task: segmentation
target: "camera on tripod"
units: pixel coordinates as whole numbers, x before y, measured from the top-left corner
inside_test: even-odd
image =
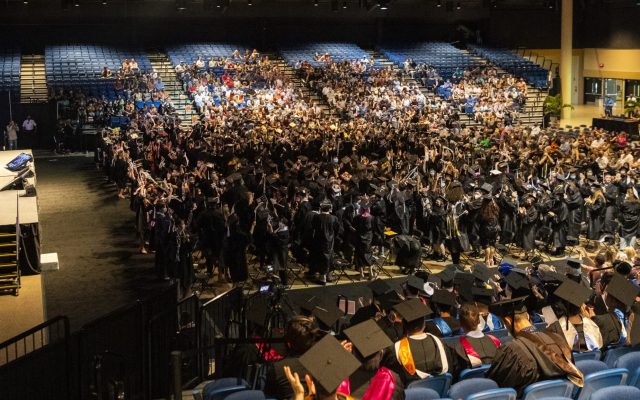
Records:
[[[259,282],[258,287],[258,292],[263,295],[270,300],[272,305],[276,305],[280,303],[280,301],[284,295],[286,288],[286,286],[282,284],[281,279],[270,270],[267,275],[263,280]]]

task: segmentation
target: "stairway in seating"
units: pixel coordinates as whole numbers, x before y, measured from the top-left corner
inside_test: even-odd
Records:
[[[0,292],[10,290],[17,296],[19,292],[20,284],[20,274],[18,266],[17,242],[17,238],[15,226],[2,226],[0,233]]]
[[[403,75],[407,82],[415,84],[424,95],[426,98],[430,98],[434,97],[434,93],[425,87],[417,80],[413,78],[401,68],[393,62],[380,53],[374,50],[367,50],[367,53],[376,61],[376,65],[382,67],[390,67],[397,71],[402,71]]]
[[[335,110],[326,101],[321,95],[308,86],[304,80],[297,74],[293,66],[289,65],[283,58],[276,54],[272,53],[263,53],[264,56],[268,56],[271,62],[277,66],[285,77],[289,79],[302,94],[304,98],[308,100],[313,104],[319,106],[322,111],[323,115],[336,115]]]
[[[46,102],[48,99],[48,93],[45,70],[45,59],[44,55],[38,54],[25,55],[21,56],[20,77],[20,102],[25,103]]]
[[[174,67],[164,53],[156,52],[148,54],[153,70],[157,72],[164,82],[166,92],[168,93],[175,108],[175,112],[180,119],[182,127],[190,127],[194,122],[198,120],[198,115],[191,101],[187,96],[176,76]]]

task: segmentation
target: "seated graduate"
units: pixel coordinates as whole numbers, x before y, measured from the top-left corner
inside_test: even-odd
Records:
[[[596,350],[602,348],[602,336],[598,327],[589,317],[584,303],[591,297],[592,290],[582,285],[571,280],[566,280],[553,292],[553,297],[557,298],[552,307],[558,319],[547,327],[546,331],[555,333],[563,336],[573,352],[586,352]]]
[[[483,333],[480,314],[476,305],[471,303],[464,303],[459,310],[460,323],[466,335],[460,337],[458,341],[455,342],[453,347],[458,354],[467,361],[467,368],[472,368],[491,363],[498,349],[501,345],[500,340],[493,336]]]
[[[456,298],[455,294],[446,290],[440,289],[441,290],[436,290],[431,298],[431,302],[436,310],[436,317],[426,322],[426,331],[438,337],[445,337],[458,335],[461,331],[460,322],[455,318],[456,302]]]
[[[499,317],[489,311],[489,306],[494,302],[495,294],[495,290],[484,288],[472,287],[472,295],[479,313],[480,319],[481,331],[485,333],[494,331],[504,329],[504,325]]]
[[[352,398],[349,394],[342,391],[348,390],[348,378],[360,368],[361,364],[355,356],[345,349],[344,345],[330,335],[326,335],[304,354],[299,359],[302,366],[309,374],[305,378],[310,398],[318,400],[339,400]],[[304,375],[297,373],[292,373],[288,368],[282,367],[294,388],[295,396],[290,397],[296,400],[303,400],[305,391],[299,377]]]
[[[607,308],[607,313],[599,315],[593,315],[592,319],[599,328],[602,336],[603,346],[606,347],[627,344],[627,331],[628,329],[626,315],[628,308],[633,306],[639,289],[634,284],[618,273],[605,273],[601,280],[606,280],[608,274],[612,274],[609,282],[603,290],[604,304]]]
[[[393,343],[380,327],[373,320],[369,320],[345,330],[344,333],[349,341],[346,345],[347,351],[350,347],[353,354],[363,364],[348,378],[348,385],[341,385],[341,392],[358,398],[376,400],[398,400],[404,398],[404,386],[398,374],[381,365],[385,351],[390,351]],[[344,389],[348,386],[348,391]]]
[[[299,359],[305,352],[311,348],[322,335],[313,317],[301,316],[295,316],[289,322],[286,329],[284,337],[287,347],[287,353],[284,358],[272,364],[267,373],[265,387],[264,391],[267,396],[279,399],[287,399],[293,397],[293,393],[291,388],[287,383],[287,378],[284,373],[283,366],[288,366],[293,372],[303,376],[308,373],[306,369],[301,364]]]
[[[394,341],[401,338],[403,333],[401,320],[396,313],[392,310],[393,306],[402,302],[403,298],[386,283],[382,279],[377,279],[368,284],[372,292],[372,303],[357,310],[350,320],[350,325],[356,325],[369,319],[374,319],[387,335]]]
[[[526,297],[522,297],[498,302],[490,306],[491,311],[502,318],[504,323],[510,330],[515,339],[507,344],[500,346],[485,377],[495,380],[500,387],[512,387],[518,391],[518,396],[521,396],[524,388],[533,383],[550,379],[567,379],[579,387],[583,387],[583,376],[573,363],[571,350],[562,337],[554,333],[546,333],[538,331],[532,324],[525,303]]]
[[[439,338],[424,331],[425,327],[425,317],[432,314],[432,310],[418,299],[411,299],[394,306],[393,310],[402,317],[404,329],[404,337],[394,344],[393,350],[385,360],[384,365],[400,375],[405,385],[412,381],[426,378],[433,375],[438,375],[450,372],[456,375],[466,363],[451,349],[443,344]]]

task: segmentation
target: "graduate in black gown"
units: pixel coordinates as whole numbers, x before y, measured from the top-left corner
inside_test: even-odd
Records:
[[[522,201],[523,202],[521,206],[518,210],[518,214],[520,247],[525,251],[525,255],[527,258],[536,247],[535,241],[539,222],[539,214],[535,202],[535,198],[532,194],[528,193],[523,196]]]
[[[501,345],[500,340],[493,336],[483,333],[480,319],[480,315],[477,305],[470,303],[463,303],[459,311],[460,323],[466,335],[460,337],[459,340],[454,343],[453,347],[458,354],[467,361],[467,368],[472,368],[491,363],[498,349]]]
[[[334,245],[337,237],[340,233],[341,227],[338,218],[331,214],[332,206],[330,201],[326,200],[320,204],[320,213],[315,216],[312,222],[313,234],[313,251],[312,264],[313,272],[318,274],[320,283],[324,284],[336,279],[331,277],[330,273],[334,257]]]
[[[370,213],[370,207],[368,203],[360,204],[360,211],[353,221],[353,226],[355,230],[354,244],[355,246],[355,267],[360,273],[360,277],[364,278],[365,269],[371,266],[373,261],[372,256],[373,226],[373,218]]]
[[[495,302],[490,308],[493,313],[502,317],[505,324],[510,328],[515,339],[508,344],[500,346],[485,376],[497,382],[500,387],[510,387],[516,389],[518,396],[522,396],[523,389],[535,382],[552,379],[567,379],[577,386],[582,388],[584,379],[582,374],[573,363],[571,350],[562,337],[554,333],[544,333],[537,330],[532,324],[526,308],[523,304],[524,298]]]
[[[620,206],[619,213],[620,231],[619,229],[620,243],[620,247],[623,251],[626,246],[634,247],[636,241],[637,233],[640,228],[640,201],[636,193],[633,188],[628,188],[626,191],[625,197]]]
[[[552,254],[557,255],[563,255],[567,239],[567,235],[569,211],[564,196],[564,192],[563,187],[559,186],[554,189],[551,209],[547,214],[551,231],[551,241],[550,245],[554,248]]]
[[[456,317],[456,298],[455,294],[446,290],[440,289],[435,291],[431,299],[431,303],[435,309],[436,315],[434,318],[426,322],[426,332],[434,335],[440,337],[454,336],[461,333],[461,327],[460,323]]]
[[[605,174],[603,184],[604,197],[606,198],[606,204],[604,226],[603,232],[607,234],[614,235],[616,231],[616,222],[615,220],[617,216],[619,195],[619,187],[613,183],[613,179],[616,172],[609,170]]]
[[[592,316],[592,320],[596,323],[600,330],[602,336],[603,346],[605,348],[626,343],[627,336],[626,315],[627,308],[633,304],[638,290],[632,283],[628,281],[620,274],[613,272],[607,272],[602,276],[601,281],[609,281],[604,290],[604,302],[607,309],[606,313]],[[627,296],[630,292],[631,296]]]
[[[443,343],[439,338],[424,331],[425,327],[424,318],[433,312],[418,299],[411,299],[397,305],[393,308],[402,318],[405,332],[402,339],[394,343],[393,350],[383,364],[398,374],[406,385],[413,381],[422,379],[430,375],[439,375],[449,372],[456,376],[465,365],[465,361],[454,351]]]
[[[569,213],[567,235],[575,239],[579,238],[581,232],[582,214],[582,209],[584,205],[584,201],[580,191],[577,186],[574,180],[572,180],[567,183],[566,192],[566,201]]]
[[[600,184],[594,183],[592,186],[593,193],[589,198],[585,200],[585,205],[588,217],[588,224],[587,239],[592,240],[598,240],[601,238],[604,226],[606,210],[606,200],[604,196],[602,187]]]

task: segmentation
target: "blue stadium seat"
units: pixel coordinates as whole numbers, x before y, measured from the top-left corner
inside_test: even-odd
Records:
[[[528,386],[524,389],[523,394],[524,395],[523,400],[530,400],[545,399],[556,396],[559,397],[570,397],[573,391],[574,385],[567,380],[549,380],[535,383]]]
[[[467,399],[469,395],[498,388],[498,384],[494,381],[490,379],[484,378],[473,378],[460,381],[451,386],[448,393],[448,396],[453,399]]]
[[[637,387],[640,382],[640,351],[634,351],[623,355],[614,362],[614,368],[626,368],[629,372],[628,385]]]
[[[248,389],[248,383],[242,379],[234,378],[221,378],[208,383],[203,389],[202,393],[203,397],[203,400],[221,400],[230,394]]]
[[[608,366],[604,362],[596,360],[582,360],[575,363],[576,366],[585,376],[593,373],[603,371],[608,369]]]
[[[245,390],[241,391],[232,393],[224,398],[226,400],[265,400],[265,395],[262,391],[258,390]]]
[[[600,389],[594,392],[591,396],[591,400],[635,400],[640,399],[640,389],[635,387],[627,386],[614,386]]]
[[[405,400],[431,400],[440,399],[440,394],[433,389],[425,388],[409,388],[404,391],[405,396]]]
[[[517,394],[515,390],[510,388],[503,388],[497,389],[488,390],[469,395],[463,399],[468,400],[516,400]]]
[[[574,362],[580,361],[583,360],[600,360],[601,358],[601,354],[600,350],[593,350],[593,351],[577,353],[575,351],[573,354]]]
[[[408,385],[407,389],[414,388],[427,388],[435,390],[440,396],[444,396],[448,392],[452,382],[453,376],[449,373],[436,376],[432,376],[421,380],[412,382]]]
[[[628,370],[621,368],[610,369],[585,375],[584,384],[583,388],[580,389],[577,400],[590,400],[593,393],[602,388],[619,385],[625,385],[628,375]]]
[[[614,366],[616,360],[622,356],[632,351],[632,348],[627,346],[618,346],[620,347],[611,348],[606,351],[603,360],[607,366],[612,367]]]
[[[466,369],[461,372],[459,378],[459,380],[469,379],[476,378],[485,378],[486,372],[490,367],[490,365],[486,364],[487,365],[482,365],[478,367]]]

